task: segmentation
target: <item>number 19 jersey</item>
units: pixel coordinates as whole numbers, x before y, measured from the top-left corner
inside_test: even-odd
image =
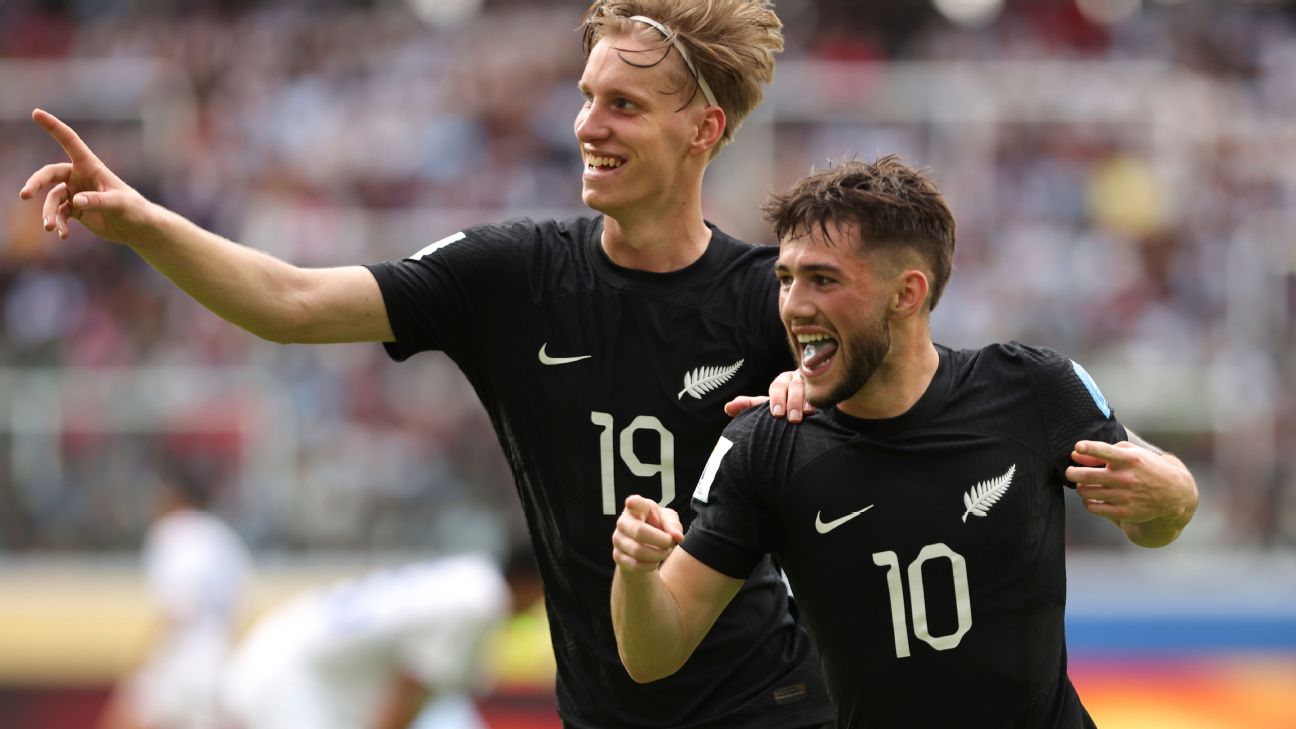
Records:
[[[738,597],[678,674],[650,684],[634,684],[620,663],[610,618],[611,535],[626,496],[640,493],[678,510],[686,528],[694,516],[688,498],[716,439],[728,422],[722,404],[737,394],[763,393],[774,376],[792,365],[777,311],[776,248],[750,246],[714,229],[707,251],[691,266],[666,274],[619,268],[603,252],[601,216],[559,222],[522,220],[471,228],[431,245],[403,261],[372,265],[397,341],[387,349],[396,360],[430,348],[445,351],[462,370],[486,408],[512,470],[542,574],[556,660],[558,712],[568,726],[593,729],[679,727],[805,727],[833,720],[816,657],[802,626],[792,618],[786,587],[768,559],[760,560]]]

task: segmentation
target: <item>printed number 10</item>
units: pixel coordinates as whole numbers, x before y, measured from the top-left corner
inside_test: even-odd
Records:
[[[644,477],[660,475],[662,496],[659,503],[666,507],[675,499],[674,452],[672,433],[654,416],[641,415],[634,418],[628,426],[619,433],[620,456],[633,475]],[[618,511],[615,496],[614,473],[614,451],[613,432],[615,428],[612,414],[592,410],[591,422],[603,429],[599,436],[602,498],[602,507],[604,515],[616,515]],[[660,443],[660,463],[644,463],[634,452],[634,434],[640,430],[652,430],[658,432]]]
[[[942,543],[927,544],[907,569],[914,635],[936,650],[949,650],[957,646],[972,625],[969,586],[965,558]],[[942,636],[932,636],[928,625],[922,567],[928,560],[943,557],[951,561],[958,626],[954,633]],[[897,554],[891,550],[872,554],[875,565],[886,567],[896,653],[898,659],[911,656],[905,616],[904,588]]]

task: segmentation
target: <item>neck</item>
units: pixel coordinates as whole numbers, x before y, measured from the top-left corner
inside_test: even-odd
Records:
[[[863,419],[886,419],[900,416],[912,408],[927,390],[939,366],[939,355],[932,342],[927,317],[918,317],[909,326],[893,327],[893,344],[880,366],[863,386],[854,395],[837,405],[847,415]]]
[[[705,224],[701,210],[700,179],[699,174],[696,183],[682,185],[683,195],[656,205],[640,205],[628,210],[605,211],[601,245],[613,263],[626,268],[661,273],[682,269],[698,260],[706,250],[711,238],[711,231]]]

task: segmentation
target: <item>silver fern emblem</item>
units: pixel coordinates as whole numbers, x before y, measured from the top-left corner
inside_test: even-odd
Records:
[[[685,374],[684,381],[684,389],[677,395],[677,399],[682,399],[683,395],[687,393],[696,399],[728,382],[733,377],[743,364],[745,360],[741,359],[732,365],[724,366],[699,367]]]
[[[965,524],[969,514],[981,517],[987,516],[987,512],[1003,495],[1010,486],[1016,467],[1014,463],[1005,473],[998,477],[984,481],[971,488],[963,497],[966,510],[962,516],[962,520]]]

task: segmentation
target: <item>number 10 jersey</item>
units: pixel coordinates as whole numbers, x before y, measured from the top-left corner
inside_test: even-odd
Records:
[[[758,411],[742,415],[726,430],[707,473],[694,495],[698,515],[682,547],[718,572],[739,578],[769,552],[785,569],[807,625],[820,650],[841,727],[931,729],[984,726],[999,729],[1079,729],[1093,726],[1067,675],[1065,637],[1064,484],[1073,444],[1083,439],[1119,442],[1127,435],[1084,370],[1056,352],[1015,344],[957,351],[939,347],[940,365],[926,392],[907,413],[885,420],[860,420],[828,407],[794,427]]]

